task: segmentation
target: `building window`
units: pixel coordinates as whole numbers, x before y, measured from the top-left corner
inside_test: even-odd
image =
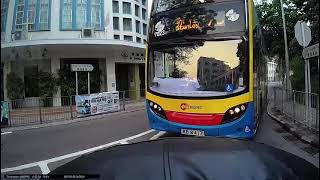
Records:
[[[147,44],[147,41],[145,39],[143,40],[144,44]]]
[[[115,30],[119,30],[119,17],[113,17],[113,29]]]
[[[146,5],[146,0],[142,0],[142,3],[145,7]]]
[[[147,24],[143,24],[143,35],[147,35]]]
[[[50,28],[50,12],[51,0],[16,0],[15,9],[15,18],[13,24],[13,31],[20,30],[36,31],[43,30],[49,30]]]
[[[97,30],[103,30],[104,24],[103,18],[104,0],[61,0],[61,25],[60,25],[62,30],[78,30],[85,27],[93,27]]]
[[[9,0],[1,0],[1,32],[5,32],[6,27],[7,19],[8,10]]]
[[[146,19],[146,9],[142,8],[142,17],[145,21]]]
[[[131,36],[124,35],[124,40],[127,41],[133,41],[133,37]]]
[[[132,22],[131,18],[123,18],[123,30],[126,31],[132,31]]]
[[[119,13],[119,2],[117,1],[113,1],[113,5],[112,3],[113,7],[113,13]]]
[[[87,23],[87,16],[86,18],[87,12],[87,0],[77,0],[76,15],[77,28],[80,29],[84,27],[86,27]]]
[[[137,37],[136,38],[136,42],[141,43],[141,38]]]
[[[137,21],[136,19],[136,33],[140,33],[140,21]]]
[[[120,40],[120,35],[114,35],[114,39]]]
[[[64,0],[62,6],[63,4],[62,11],[62,29],[72,29],[72,0]]]
[[[49,0],[41,0],[40,3],[40,13],[39,18],[40,18],[39,20],[40,30],[48,30],[49,28]]]
[[[131,3],[125,2],[123,2],[123,14],[131,14]]]
[[[28,12],[27,16],[28,20],[28,31],[34,31],[35,29],[35,24],[36,8],[36,0],[29,0],[28,3]]]
[[[101,8],[104,8],[102,7],[101,6],[100,0],[91,0],[91,21],[92,27],[94,27],[95,29],[99,29],[103,28],[101,26]]]
[[[22,30],[23,28],[23,22],[24,14],[25,4],[24,0],[18,0],[16,3],[16,13],[15,28],[17,30]]]
[[[140,15],[139,10],[139,6],[137,5],[135,5],[135,14],[138,18]]]

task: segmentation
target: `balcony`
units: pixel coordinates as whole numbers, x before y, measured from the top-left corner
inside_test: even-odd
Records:
[[[115,45],[120,45],[131,46],[141,48],[145,48],[145,45],[136,42],[132,42],[120,40],[116,40],[113,38],[113,34],[105,31],[93,31],[92,36],[88,37],[83,37],[83,33],[80,29],[79,31],[54,31],[22,32],[20,37],[16,39],[15,34],[11,34],[11,38],[7,35],[5,40],[1,40],[1,48],[5,48],[21,46],[35,45],[58,44],[89,44],[106,45],[110,44]],[[1,36],[4,37],[6,36]]]

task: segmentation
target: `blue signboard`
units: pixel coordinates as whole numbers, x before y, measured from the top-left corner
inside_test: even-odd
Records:
[[[228,92],[232,92],[234,89],[234,85],[232,84],[227,84],[226,87],[226,91]]]
[[[9,117],[9,106],[8,102],[4,101],[1,101],[1,126],[6,125],[4,126],[8,125]]]

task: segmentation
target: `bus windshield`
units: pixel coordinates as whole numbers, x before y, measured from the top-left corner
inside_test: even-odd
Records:
[[[179,5],[178,1],[171,1],[180,7],[173,10],[169,3],[166,13],[155,13],[151,18],[150,23],[148,55],[148,82],[149,90],[163,95],[189,97],[223,97],[243,93],[248,90],[248,49],[245,5],[243,1],[231,1],[221,2],[221,0],[211,3],[208,0],[206,5],[200,1],[194,1],[188,0]],[[166,0],[158,0],[158,8],[160,3]]]
[[[244,92],[248,87],[248,56],[246,51],[247,47],[247,41],[239,36],[238,38],[231,38],[225,37],[224,40],[212,40],[208,39],[204,40],[182,41],[173,41],[169,43],[157,44],[149,47],[149,79],[148,84],[151,91],[166,95],[192,97],[227,96],[231,94]]]

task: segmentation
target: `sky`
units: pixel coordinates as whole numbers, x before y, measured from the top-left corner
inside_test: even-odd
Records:
[[[220,60],[224,60],[225,63],[229,65],[231,69],[236,68],[239,64],[239,57],[236,56],[239,41],[237,40],[233,40],[235,41],[227,41],[216,43],[218,42],[206,42],[204,46],[200,47],[195,51],[192,51],[191,57],[190,60],[190,64],[188,65],[183,64],[183,65],[184,66],[179,68],[183,69],[188,72],[187,78],[188,77],[194,79],[198,78],[197,77],[197,64],[198,60],[201,56],[206,57],[211,57]]]
[[[150,14],[151,8],[151,7],[153,0],[148,0],[148,9],[149,13],[147,14]]]

